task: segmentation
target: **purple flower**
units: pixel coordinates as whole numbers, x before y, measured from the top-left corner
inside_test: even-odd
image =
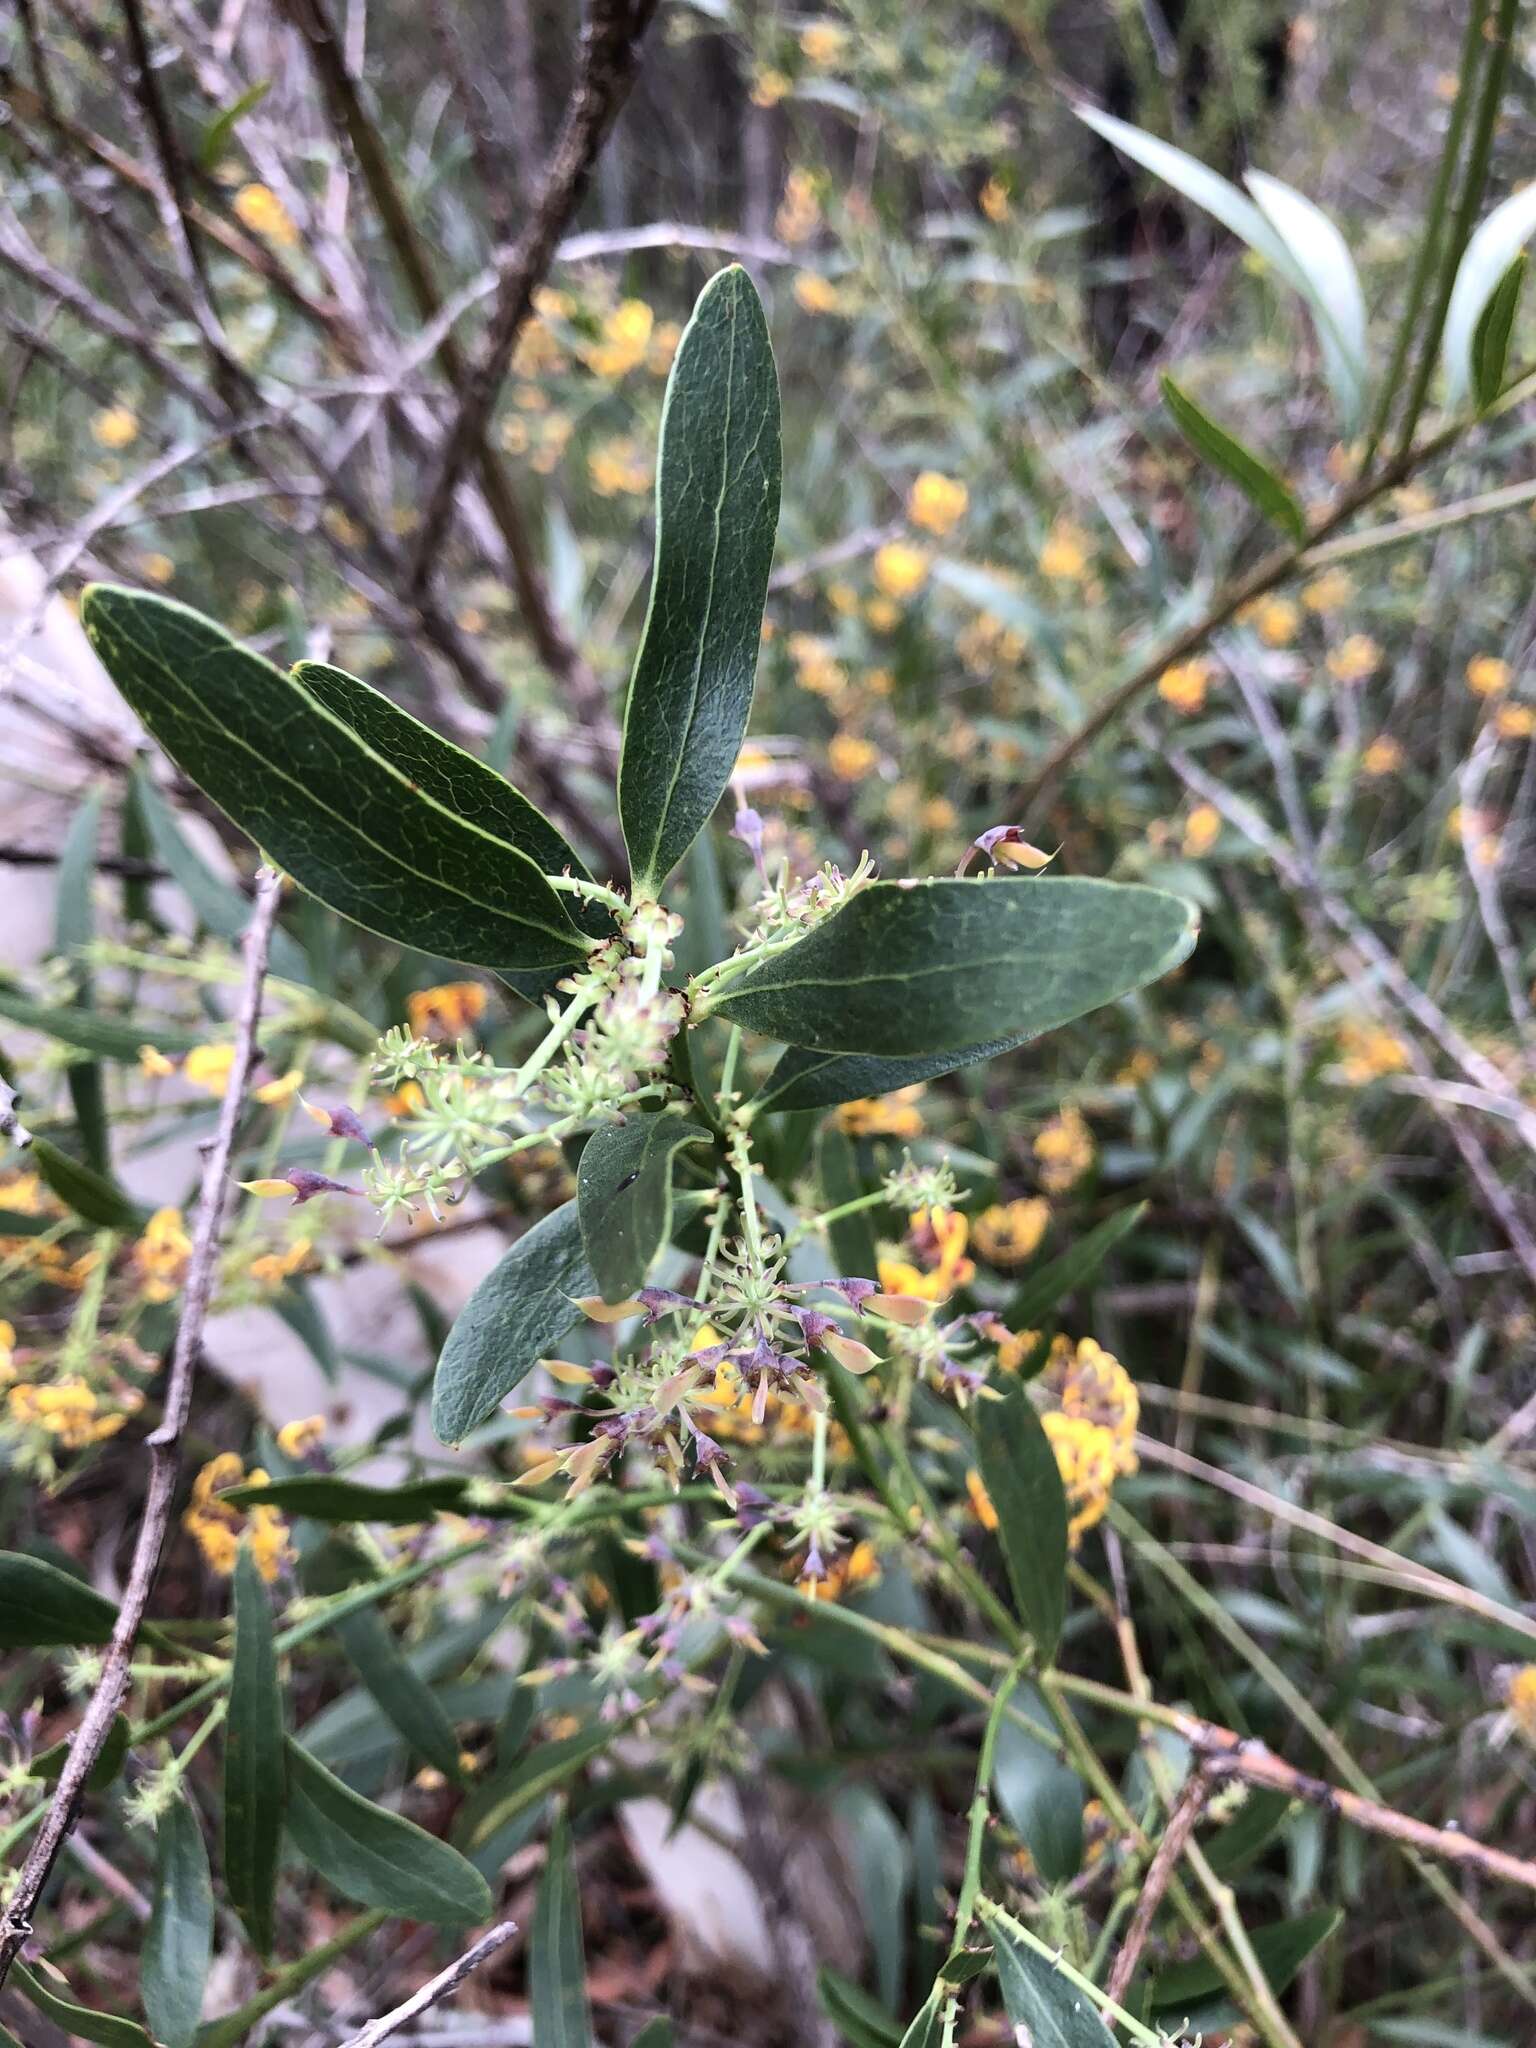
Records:
[[[281,1176],[294,1190],[293,1206],[301,1205],[324,1193],[337,1192],[357,1196],[361,1191],[318,1172],[300,1167],[283,1169]]]

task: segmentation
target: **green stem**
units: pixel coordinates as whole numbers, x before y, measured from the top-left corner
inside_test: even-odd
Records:
[[[1165,2048],[1162,2039],[1109,1997],[1105,1992],[1026,1927],[990,1900],[982,1900],[978,1907],[982,1918],[1004,1930],[1013,1941],[1029,1949],[1052,1965],[1053,1969],[1089,1999],[1100,2013],[1113,2020],[1138,2048]]]
[[[239,2009],[199,2030],[198,2048],[234,2048],[256,2023],[328,1969],[334,1962],[386,1922],[392,1916],[384,1909],[372,1909],[356,1917],[329,1941],[313,1949],[276,1974],[272,1981]]]

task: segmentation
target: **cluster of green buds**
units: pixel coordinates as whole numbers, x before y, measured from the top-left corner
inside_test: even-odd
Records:
[[[913,1159],[910,1151],[904,1151],[901,1165],[884,1175],[882,1187],[885,1200],[894,1208],[909,1215],[922,1211],[948,1211],[957,1207],[960,1201],[959,1185],[947,1156],[933,1162],[920,1162]]]

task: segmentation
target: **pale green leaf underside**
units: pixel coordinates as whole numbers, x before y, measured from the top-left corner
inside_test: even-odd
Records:
[[[517,844],[451,809],[436,790],[471,783],[460,752],[394,707],[371,706],[372,740],[332,709],[347,693],[328,675],[323,697],[241,645],[203,616],[168,599],[93,585],[82,601],[82,619],[93,646],[126,699],[171,758],[266,854],[321,900],[363,926],[428,952],[498,969],[548,969],[577,960],[588,946],[540,869]],[[379,742],[395,745],[408,728],[421,758],[435,764],[425,779],[398,764]],[[525,838],[536,832],[515,800],[505,808]]]
[[[793,1046],[902,1059],[982,1047],[994,1040],[1019,1043],[1128,993],[1173,967],[1189,953],[1196,935],[1196,912],[1185,900],[1148,887],[1078,877],[1025,880],[953,879],[873,883],[800,942],[727,984],[712,1006],[727,1018]]]
[[[733,265],[707,283],[677,351],[663,408],[657,478],[655,561],[647,617],[628,696],[618,783],[619,811],[638,891],[654,893],[687,851],[727,787],[748,721],[780,499],[781,463],[778,383],[762,307],[746,272]]]

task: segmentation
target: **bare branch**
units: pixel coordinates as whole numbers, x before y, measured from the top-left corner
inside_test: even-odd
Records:
[[[160,1424],[145,1441],[150,1459],[149,1481],[125,1591],[97,1685],[76,1730],[51,1803],[0,1921],[0,1986],[31,1933],[31,1915],[75,1823],[89,1778],[128,1690],[130,1662],[153,1587],[170,1521],[180,1464],[180,1447],[190,1408],[197,1358],[216,1278],[229,1167],[249,1079],[257,1057],[256,1038],[269,950],[281,894],[281,877],[267,870],[259,882],[255,911],[245,941],[245,972],[236,1026],[235,1055],[216,1130],[204,1168],[182,1312],[176,1332]]]
[[[344,2044],[342,2048],[373,2048],[421,2013],[455,1992],[476,1968],[508,1943],[517,1932],[517,1923],[509,1920],[495,1927],[477,1941],[462,1955],[400,2005],[372,2021]]]
[[[1171,1811],[1168,1823],[1146,1877],[1127,1936],[1117,1954],[1106,1989],[1109,2000],[1123,2004],[1152,1927],[1158,1907],[1212,1790],[1206,1769],[1198,1762],[1187,1778]]]
[[[564,229],[582,200],[598,155],[627,96],[638,65],[639,44],[655,11],[656,0],[593,0],[583,35],[580,71],[538,203],[504,266],[483,352],[473,367],[445,441],[441,468],[429,494],[413,568],[414,579],[423,583],[431,577],[447,530],[458,488],[483,441],[520,332],[531,310],[534,293],[548,272]]]

